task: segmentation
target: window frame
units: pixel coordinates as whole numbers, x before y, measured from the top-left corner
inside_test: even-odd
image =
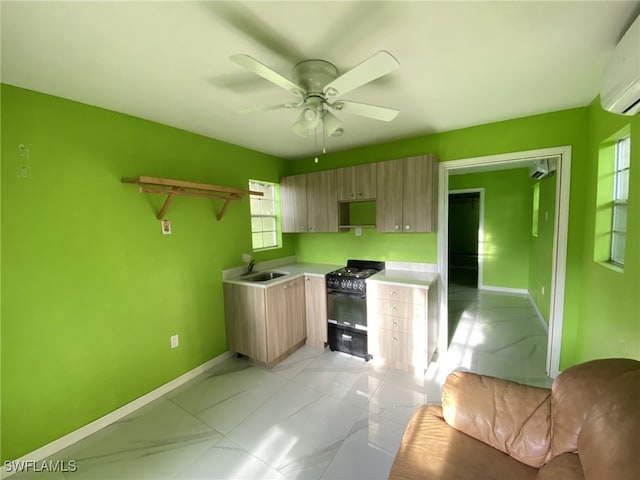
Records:
[[[248,179],[249,190],[256,191],[264,191],[265,186],[273,188],[271,198],[254,195],[249,195],[250,207],[250,225],[252,249],[255,251],[269,250],[281,247],[281,233],[277,198],[278,194],[278,184],[260,180]],[[257,246],[253,236],[260,233],[263,243],[267,232],[272,240],[267,246]],[[273,219],[274,230],[264,228],[264,219]],[[263,209],[262,202],[271,202],[271,214],[262,213],[266,210],[270,209]],[[262,229],[254,230],[254,219],[260,219]],[[255,201],[260,203],[260,212],[254,212]]]
[[[619,267],[624,267],[624,259],[626,248],[626,242],[628,211],[629,180],[631,139],[629,134],[616,140],[614,151],[613,188],[613,196],[611,206],[611,236],[609,252],[609,263]],[[623,220],[622,222],[617,221],[621,211],[624,211]],[[622,239],[622,251],[618,251],[620,244],[615,238]],[[626,172],[626,182],[622,181]]]

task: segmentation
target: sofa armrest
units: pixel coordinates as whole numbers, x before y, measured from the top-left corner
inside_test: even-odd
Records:
[[[528,386],[497,378],[466,372],[454,372],[448,376],[443,388],[442,405],[444,419],[450,426],[507,454],[525,464],[537,468],[543,465],[550,447],[551,414],[549,389]]]

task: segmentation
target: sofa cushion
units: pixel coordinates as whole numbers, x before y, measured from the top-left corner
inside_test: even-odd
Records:
[[[574,366],[561,373],[555,381],[552,388],[551,406],[552,416],[552,436],[549,460],[563,453],[575,453],[578,449],[578,435],[585,419],[590,410],[607,388],[607,384],[614,378],[628,371],[640,369],[640,362],[630,359],[602,359],[588,362]]]
[[[579,458],[577,454],[567,453],[556,457],[540,469],[536,480],[585,480],[584,473]]]
[[[578,438],[578,452],[586,477],[592,479],[640,480],[640,369],[622,375],[610,382],[599,400],[590,411],[585,420]]]
[[[503,479],[534,480],[538,471],[521,463],[501,452],[449,426],[444,420],[441,407],[426,405],[419,408],[412,417],[406,429],[400,446],[389,474],[389,479],[396,480],[422,479],[455,480]]]
[[[465,372],[455,372],[449,375],[443,388],[442,403],[444,418],[449,425],[495,448],[532,467],[541,467],[546,460],[550,444],[550,390],[521,384],[497,378]]]

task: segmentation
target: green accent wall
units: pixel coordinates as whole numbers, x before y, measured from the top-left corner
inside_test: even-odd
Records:
[[[546,323],[549,324],[550,312],[550,293],[552,274],[554,229],[555,219],[555,210],[557,183],[557,174],[536,181],[539,186],[537,236],[530,235],[529,239],[530,245],[529,249],[530,253],[528,287],[529,293],[536,304]],[[536,182],[532,182],[530,187],[531,191]]]
[[[274,182],[285,172],[285,160],[133,117],[2,84],[1,95],[2,170],[1,373],[2,461],[18,458],[122,406],[226,351],[221,270],[241,264],[241,253],[251,251],[249,199],[232,203],[221,222],[214,217],[222,202],[198,198],[176,197],[168,211],[174,233],[162,236],[157,215],[165,196],[138,193],[137,185],[120,183],[122,178],[145,175],[200,182],[247,189],[249,177]],[[258,261],[294,254],[294,243],[285,238],[285,247],[255,254]],[[169,336],[180,334],[180,347],[169,349]]]
[[[449,176],[449,191],[478,188],[484,188],[484,230],[482,264],[482,286],[521,289],[528,289],[530,254],[529,239],[530,235],[532,211],[531,205],[532,195],[528,169],[514,169]]]
[[[626,117],[602,111],[597,98],[588,108],[588,156],[585,165],[585,199],[583,211],[586,219],[583,231],[585,246],[580,263],[582,278],[582,292],[579,312],[580,324],[575,341],[576,361],[614,356],[640,359],[640,133],[640,116]],[[631,134],[631,152],[627,238],[624,270],[616,269],[594,260],[594,250],[596,243],[597,193],[598,179],[598,157],[600,144],[627,126]]]

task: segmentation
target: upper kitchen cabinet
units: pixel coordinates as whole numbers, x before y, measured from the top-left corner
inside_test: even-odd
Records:
[[[377,163],[376,230],[383,232],[432,232],[436,230],[437,219],[436,215],[437,199],[437,158],[433,155],[422,155]]]
[[[336,175],[338,194],[338,200],[342,202],[346,202],[364,200],[372,200],[376,198],[376,168],[375,163],[342,168],[336,170]]]
[[[290,176],[281,178],[280,183],[281,215],[281,219],[282,231],[286,233],[299,232],[307,232],[307,183],[306,178],[306,174]]]
[[[307,206],[308,232],[338,232],[338,213],[337,190],[335,174],[335,170],[327,170],[307,174]]]
[[[306,232],[338,232],[338,211],[337,190],[335,174],[335,169],[281,178],[280,187],[282,229],[283,233]]]

